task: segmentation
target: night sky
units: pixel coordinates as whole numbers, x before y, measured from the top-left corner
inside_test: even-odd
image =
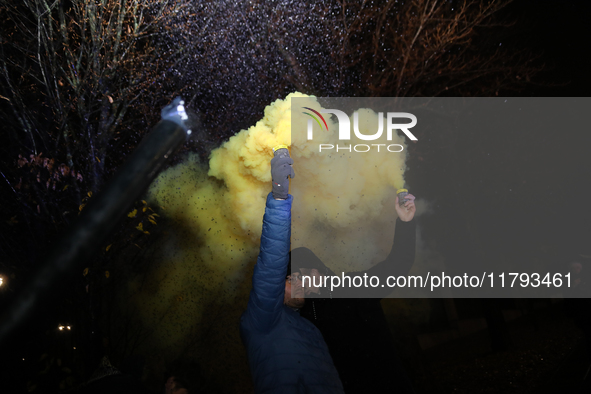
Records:
[[[250,283],[250,273],[257,253],[252,251],[250,233],[237,241],[237,251],[244,247],[247,262],[237,271],[195,263],[184,265],[193,256],[190,251],[213,245],[192,226],[223,231],[225,210],[219,209],[223,180],[207,180],[203,172],[209,153],[242,129],[247,129],[263,117],[264,107],[296,90],[297,84],[281,79],[282,70],[265,73],[264,62],[250,64],[244,84],[220,79],[239,71],[242,63],[237,61],[219,74],[198,75],[209,87],[187,90],[193,97],[192,105],[203,112],[202,121],[217,122],[199,142],[187,142],[172,161],[180,166],[169,180],[183,183],[164,197],[183,198],[190,193],[201,198],[202,221],[178,220],[185,214],[182,207],[164,211],[151,199],[134,203],[135,214],[125,218],[101,248],[96,261],[77,265],[91,269],[61,282],[50,298],[18,332],[2,345],[1,380],[10,379],[9,392],[24,392],[35,385],[33,392],[54,392],[59,388],[74,387],[89,378],[102,350],[121,368],[128,356],[146,356],[150,371],[149,387],[154,391],[161,383],[159,378],[175,358],[196,360],[199,377],[210,392],[252,392],[244,351],[240,347],[237,319],[245,306]],[[591,160],[587,151],[591,141],[587,128],[540,134],[531,129],[517,135],[504,132],[481,134],[463,130],[430,135],[408,144],[405,179],[414,194],[429,208],[418,217],[420,238],[417,259],[442,262],[461,271],[477,262],[488,266],[522,260],[534,261],[553,270],[564,270],[570,261],[583,261],[583,270],[591,270],[591,248],[591,210],[588,200]],[[410,376],[418,392],[507,392],[516,393],[584,390],[580,379],[590,362],[583,349],[584,336],[579,324],[588,324],[588,304],[535,300],[427,299],[385,300],[383,306]],[[495,30],[494,42],[538,55],[545,69],[519,91],[500,89],[499,97],[587,97],[591,86],[589,49],[591,4],[587,2],[514,1],[501,14],[518,22],[512,28]],[[3,148],[2,173],[2,233],[0,274],[8,276],[0,290],[0,308],[6,309],[64,231],[17,215],[21,203],[6,184],[13,186],[19,181],[9,179],[20,152],[12,143]],[[129,320],[145,339],[154,334],[145,321],[157,321],[170,348],[154,356],[149,345],[114,335],[92,335],[88,332],[122,331],[116,316],[132,316]],[[258,80],[277,80],[274,91],[256,91],[249,97],[249,88]],[[78,322],[76,334],[56,332],[55,325]],[[190,183],[209,188],[206,195],[185,186]],[[462,330],[467,334],[448,341],[438,339]],[[133,305],[153,303],[155,308],[133,311]],[[196,288],[185,285],[186,277],[199,277]],[[183,283],[178,289],[159,287],[158,283]],[[218,96],[205,104],[208,88]],[[135,233],[139,222],[146,223],[140,235]],[[15,262],[15,250],[22,251],[21,262]],[[194,74],[173,77],[182,82]],[[142,122],[150,124],[154,117],[146,115]],[[44,234],[29,240],[28,233]],[[180,324],[166,326],[166,319]],[[517,311],[523,316],[509,320]],[[10,246],[18,239],[22,247]],[[260,74],[249,73],[259,67]],[[192,162],[196,167],[181,167]],[[191,326],[191,318],[200,322]]]

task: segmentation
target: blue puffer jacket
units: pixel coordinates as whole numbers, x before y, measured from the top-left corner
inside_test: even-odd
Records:
[[[342,385],[323,338],[318,329],[295,311],[283,304],[287,266],[289,257],[291,226],[291,207],[293,198],[290,194],[287,200],[275,200],[270,193],[267,199],[262,231],[260,251],[253,275],[253,287],[251,291],[247,308],[241,318],[240,328],[242,340],[247,350],[251,373],[257,393],[343,393]]]

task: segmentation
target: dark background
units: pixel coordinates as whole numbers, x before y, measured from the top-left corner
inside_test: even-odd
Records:
[[[435,135],[410,145],[407,180],[416,195],[433,202],[433,212],[420,218],[421,235],[427,247],[439,253],[446,261],[463,266],[475,261],[534,259],[560,267],[578,259],[588,266],[589,262],[580,256],[591,256],[591,214],[588,199],[591,165],[587,151],[590,140],[588,130],[558,130],[550,135],[537,135],[534,130],[519,135],[487,134]],[[586,302],[572,304],[550,300],[501,300],[457,299],[449,300],[406,300],[406,307],[412,309],[413,303],[430,302],[432,314],[427,323],[401,322],[389,314],[406,364],[419,392],[584,392],[590,382],[582,382],[591,362],[586,352],[584,330],[589,328],[584,316],[590,311]],[[517,1],[501,12],[518,21],[513,28],[497,32],[501,43],[541,56],[545,69],[518,91],[500,89],[498,96],[569,97],[587,97],[590,89],[589,18],[591,5],[587,2]],[[59,301],[51,312],[41,309],[10,343],[3,344],[1,373],[8,392],[24,392],[28,382],[37,382],[36,392],[55,392],[71,374],[54,365],[46,368],[43,360],[18,364],[21,358],[38,357],[42,353],[55,354],[83,339],[70,337],[49,340],[42,334],[55,324],[55,315],[75,317],[89,333],[101,324],[92,313],[93,307],[82,309],[75,303],[86,283],[79,281],[60,284],[64,291],[55,295]],[[295,88],[297,84],[286,83],[252,101],[247,107],[234,104],[251,100],[245,91],[222,88],[222,101],[233,115],[207,138],[211,148],[218,146],[236,130],[248,127],[261,117],[265,105]],[[2,224],[3,239],[25,245],[20,269],[2,268],[17,274],[14,287],[0,292],[0,306],[5,309],[36,267],[25,262],[41,260],[61,232],[44,232],[44,224],[29,220],[27,230],[48,235],[32,240],[22,236],[9,237],[13,227]],[[73,365],[83,366],[65,387],[71,387],[89,378],[100,351],[89,352],[73,361]],[[3,222],[10,221],[18,204],[4,197]],[[3,166],[14,161],[19,152],[4,151]],[[203,380],[219,381],[220,371],[204,373]],[[188,143],[183,150],[194,150],[206,157],[209,152]],[[2,256],[14,256],[4,242]],[[386,313],[397,307],[393,304],[384,304]],[[3,185],[2,194],[8,196],[9,190]],[[92,347],[102,348],[93,338]],[[215,81],[216,74],[205,77]]]

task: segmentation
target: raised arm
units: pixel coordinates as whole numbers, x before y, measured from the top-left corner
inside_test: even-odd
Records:
[[[250,324],[258,330],[266,332],[270,330],[276,322],[283,304],[287,266],[289,259],[291,224],[291,208],[293,197],[289,194],[285,200],[275,200],[270,192],[267,199],[261,238],[260,251],[253,273],[252,286],[245,318],[250,320]]]
[[[289,260],[291,225],[291,209],[293,197],[288,194],[289,178],[295,175],[292,167],[293,161],[287,152],[287,147],[282,146],[284,155],[275,155],[271,162],[272,183],[272,191],[267,197],[261,237],[260,252],[254,270],[252,282],[252,287],[246,312],[243,318],[247,319],[252,327],[263,332],[268,332],[276,323],[283,305],[287,267]]]
[[[392,248],[385,260],[375,265],[366,271],[368,276],[376,276],[380,277],[380,282],[384,284],[388,276],[407,275],[414,262],[415,257],[416,237],[416,222],[413,220],[416,209],[414,202],[415,197],[410,194],[406,196],[407,200],[402,207],[399,203],[398,196],[396,199],[395,208],[398,214],[398,218],[396,222],[395,234]],[[385,297],[392,289],[386,288],[376,288],[376,297]]]

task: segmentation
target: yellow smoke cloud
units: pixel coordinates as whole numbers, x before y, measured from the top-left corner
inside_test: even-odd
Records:
[[[391,248],[396,215],[394,207],[396,189],[403,187],[406,155],[405,139],[395,134],[389,144],[399,144],[405,148],[401,153],[389,152],[383,146],[379,152],[374,148],[368,152],[356,152],[352,149],[331,150],[319,152],[319,143],[345,147],[344,143],[338,140],[338,124],[325,115],[329,132],[319,133],[320,129],[315,130],[313,140],[307,140],[306,123],[309,118],[305,115],[297,116],[303,111],[293,110],[297,117],[293,121],[293,142],[291,152],[295,162],[296,178],[292,181],[290,190],[294,197],[292,233],[292,247],[305,246],[313,250],[325,264],[335,271],[355,271],[369,268],[373,263],[383,260]],[[359,131],[364,135],[374,134],[378,126],[378,114],[369,109],[359,109]],[[310,97],[300,106],[312,108],[318,111],[322,109],[314,97]],[[358,139],[353,133],[350,146],[369,143]],[[349,120],[353,126],[353,115]]]
[[[242,352],[238,335],[238,316],[245,307],[250,287],[251,270],[258,251],[266,196],[271,190],[270,162],[273,156],[272,147],[282,144],[289,145],[296,175],[291,182],[290,193],[294,195],[292,233],[292,247],[307,246],[335,270],[363,269],[385,257],[391,248],[396,216],[394,208],[395,190],[404,185],[406,150],[396,153],[383,151],[379,153],[318,152],[317,145],[335,140],[336,123],[326,116],[329,132],[315,134],[313,143],[305,139],[304,133],[292,133],[291,98],[307,98],[307,106],[318,110],[322,109],[316,99],[299,93],[293,93],[284,100],[277,100],[266,108],[263,119],[249,129],[241,131],[212,153],[208,167],[191,156],[183,163],[160,174],[149,191],[151,201],[165,208],[164,214],[173,222],[167,242],[154,254],[155,263],[146,280],[147,285],[137,286],[136,299],[141,320],[152,327],[150,346],[162,349],[177,349],[190,338],[207,330],[201,318],[213,304],[226,311],[215,323],[223,330],[233,330],[219,347],[238,346]],[[366,108],[359,111],[360,130],[365,134],[374,134],[378,123],[377,114]],[[303,116],[293,120],[298,130],[305,130],[307,119]],[[406,147],[404,139],[395,135],[392,143]],[[223,364],[222,355],[212,355],[208,362],[214,364],[218,357]],[[155,319],[166,320],[166,324],[151,324]],[[365,143],[353,139],[350,144]]]

